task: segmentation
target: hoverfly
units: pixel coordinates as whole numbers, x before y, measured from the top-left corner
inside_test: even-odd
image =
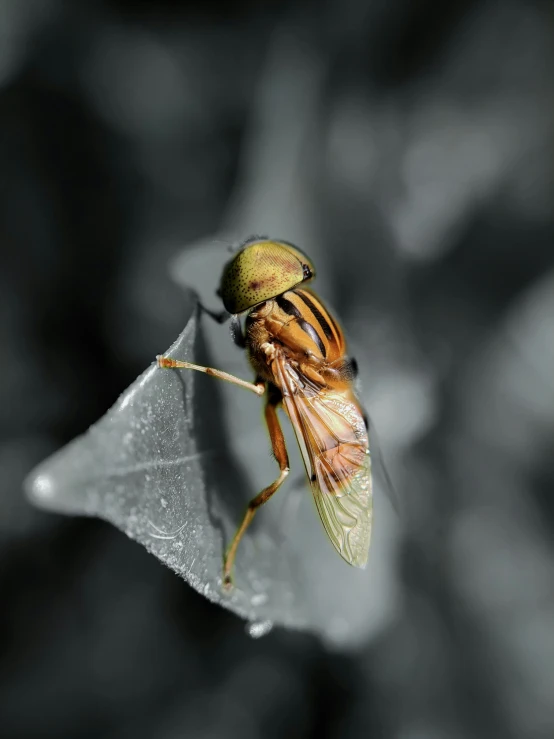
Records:
[[[269,500],[289,475],[289,461],[284,437],[277,414],[278,407],[282,405],[294,429],[319,514],[326,532],[336,550],[348,564],[362,568],[366,566],[370,543],[372,520],[372,483],[367,422],[355,394],[353,384],[357,371],[356,361],[347,357],[344,335],[337,322],[316,295],[303,285],[315,277],[314,266],[301,250],[288,242],[257,238],[246,242],[224,268],[218,292],[226,311],[222,316],[230,317],[234,341],[246,351],[256,379],[251,383],[219,370],[161,356],[157,357],[158,367],[197,370],[265,396],[265,419],[274,455],[279,467],[279,477],[250,501],[243,519],[224,556],[223,583],[226,588],[232,586],[232,573],[238,546],[259,507]],[[245,313],[244,332],[239,317]]]

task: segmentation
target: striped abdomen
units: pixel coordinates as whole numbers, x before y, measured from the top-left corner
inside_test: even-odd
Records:
[[[342,358],[345,353],[345,342],[343,334],[337,323],[318,297],[312,292],[304,288],[297,288],[277,297],[274,301],[285,325],[279,336],[285,344],[293,348],[308,349],[318,358],[330,363]]]

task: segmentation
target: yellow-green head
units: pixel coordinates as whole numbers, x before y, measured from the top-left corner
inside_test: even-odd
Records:
[[[242,248],[224,268],[218,293],[222,299],[226,310],[232,314],[241,313],[267,300],[274,298],[304,282],[315,277],[315,271],[311,262],[302,251],[288,243],[263,239],[249,242]]]

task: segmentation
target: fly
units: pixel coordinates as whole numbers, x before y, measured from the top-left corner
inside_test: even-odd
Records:
[[[348,564],[362,568],[366,566],[370,545],[372,522],[372,479],[367,424],[353,385],[357,370],[356,362],[347,355],[345,338],[339,324],[316,294],[304,285],[316,276],[313,264],[303,252],[288,242],[257,238],[246,243],[224,268],[218,292],[231,319],[234,339],[246,352],[255,375],[255,382],[248,382],[220,370],[160,356],[156,359],[160,368],[179,368],[197,370],[247,389],[265,398],[265,419],[274,455],[280,468],[277,478],[252,499],[224,557],[223,584],[225,588],[231,587],[237,549],[256,512],[279,488],[289,474],[289,458],[276,409],[283,407],[294,429],[318,512],[328,537],[338,553]],[[245,329],[243,334],[239,318],[246,313]]]

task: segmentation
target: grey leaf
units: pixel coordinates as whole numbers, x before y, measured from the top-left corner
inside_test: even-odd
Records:
[[[292,594],[283,592],[284,583],[273,583],[274,603],[271,608],[260,606],[265,585],[260,569],[248,577],[244,588],[236,588],[231,597],[222,594],[220,580],[225,524],[232,530],[233,524],[228,513],[214,495],[214,469],[231,483],[238,475],[223,448],[217,448],[217,433],[212,433],[213,449],[202,446],[205,429],[196,428],[197,403],[193,399],[196,373],[162,370],[152,365],[121,397],[113,408],[83,436],[74,441],[34,470],[25,484],[31,500],[40,506],[64,513],[98,516],[116,525],[130,537],[140,542],[208,598],[228,607],[249,620],[277,618],[280,623],[303,627],[307,622],[302,608],[291,610],[286,606]],[[199,319],[196,312],[168,353],[171,357],[194,361]]]

